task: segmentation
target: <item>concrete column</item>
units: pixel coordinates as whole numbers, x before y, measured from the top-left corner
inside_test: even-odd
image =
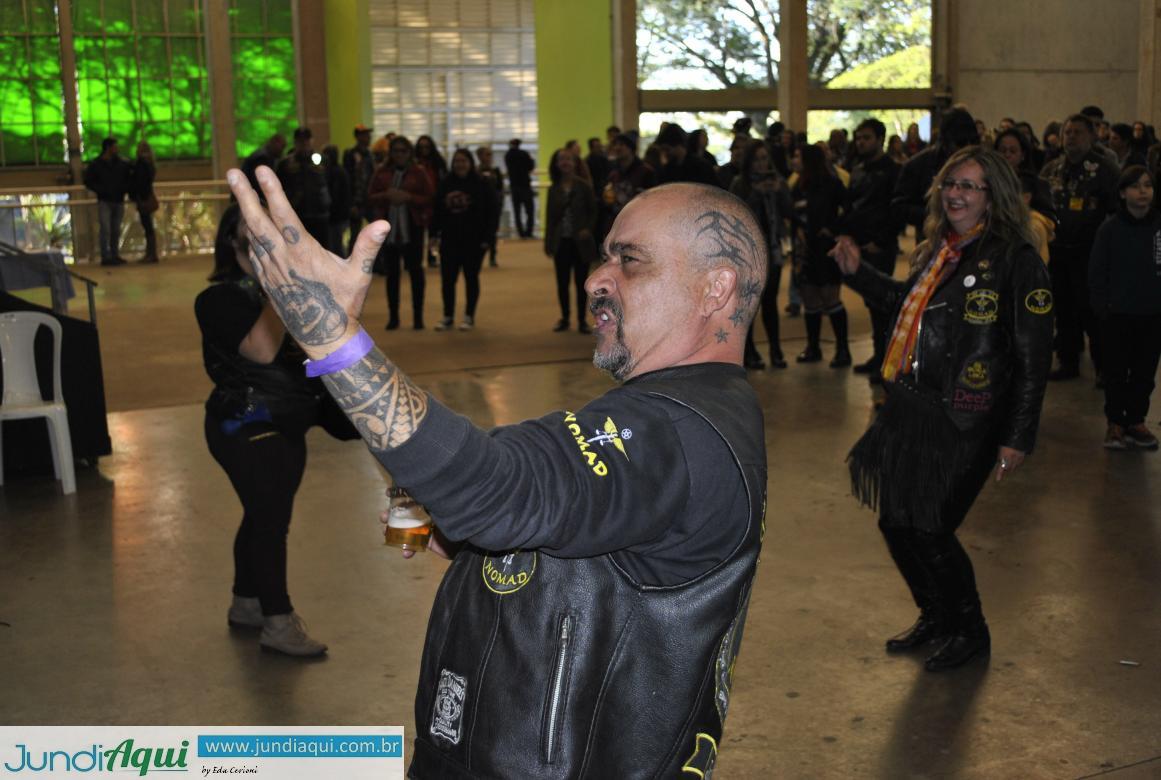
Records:
[[[639,127],[640,102],[638,85],[636,35],[637,29],[637,0],[612,0],[612,33],[613,93],[614,101],[613,112],[615,123],[624,130]]]
[[[807,53],[807,0],[782,0],[780,8],[780,27],[779,40],[781,52],[778,74],[778,108],[781,120],[788,128],[799,132],[807,130],[808,93]]]
[[[373,114],[371,96],[370,29],[368,0],[324,0],[325,15],[327,20],[326,34],[326,64],[329,117],[333,142],[341,148],[353,145],[353,126],[360,123],[371,125]],[[385,129],[380,129],[378,134],[382,135]]]
[[[570,138],[584,140],[591,136],[603,137],[605,129],[614,119],[612,43],[612,0],[595,0],[585,3],[564,3],[557,0],[534,0],[539,140],[538,168],[546,171],[549,155]],[[584,42],[569,49],[569,57],[561,56],[561,41]]]
[[[1161,0],[1140,0],[1140,20],[1138,89],[1136,118],[1155,126],[1161,125],[1161,97],[1158,93],[1161,88]]]
[[[296,74],[299,118],[303,125],[311,129],[314,148],[320,149],[331,142],[330,111],[328,102],[325,4],[323,0],[297,0],[294,5],[294,34],[296,57]]]
[[[72,20],[71,0],[58,0],[58,27],[60,39],[61,69],[69,177],[69,182],[74,185],[82,184],[84,161],[82,155],[79,121],[78,94],[74,30]],[[73,255],[75,259],[90,259],[94,256],[95,220],[95,207],[74,206],[70,208],[70,222],[72,230]],[[78,195],[70,194],[70,200],[90,198],[90,193],[83,192]]]
[[[232,52],[227,0],[203,0],[203,7],[208,87],[212,128],[212,157],[211,174],[214,179],[224,179],[226,170],[239,164],[236,147],[235,110],[233,90]]]

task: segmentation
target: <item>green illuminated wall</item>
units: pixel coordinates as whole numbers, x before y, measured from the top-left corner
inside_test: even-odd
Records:
[[[211,156],[211,128],[201,0],[72,0],[80,130],[84,158],[90,159],[98,153],[103,137],[117,136],[124,156],[132,156],[138,140],[148,139],[158,160],[205,159]],[[63,164],[66,160],[60,45],[55,0],[0,0],[0,166]],[[246,156],[274,132],[292,130],[296,116],[292,0],[229,0],[234,76],[235,114],[239,156]]]
[[[63,102],[61,84],[60,54],[54,0],[0,0],[0,165],[61,164],[65,156]]]
[[[584,147],[586,137],[596,136],[603,138],[605,129],[613,121],[613,97],[611,0],[594,0],[582,3],[571,3],[554,0],[535,0],[536,69],[538,94],[539,156],[538,167],[545,171],[552,151],[564,145],[567,140],[577,138]],[[573,43],[562,47],[562,40]]]
[[[368,0],[324,0],[328,108],[332,142],[342,149],[354,145],[352,130],[357,123],[372,126],[370,33]]]

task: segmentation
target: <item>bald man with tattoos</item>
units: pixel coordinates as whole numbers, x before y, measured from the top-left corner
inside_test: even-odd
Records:
[[[370,280],[370,263],[390,226],[380,221],[365,227],[347,261],[328,253],[305,235],[269,169],[257,174],[271,211],[267,215],[241,172],[228,174],[249,226],[254,265],[271,301],[310,358],[308,373],[319,374],[394,480],[429,508],[440,533],[459,546],[433,604],[419,676],[415,715],[417,729],[410,778],[674,777],[689,772],[707,778],[715,765],[764,528],[766,469],[763,416],[741,365],[745,337],[765,283],[766,253],[761,232],[744,203],[717,187],[682,183],[652,189],[632,201],[620,212],[601,250],[605,261],[586,280],[596,339],[594,363],[621,383],[579,409],[555,411],[522,423],[482,431],[411,382],[365,335],[357,322]]]

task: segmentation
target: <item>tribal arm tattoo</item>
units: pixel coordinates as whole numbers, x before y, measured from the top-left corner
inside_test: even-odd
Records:
[[[400,446],[410,439],[426,416],[428,409],[427,394],[387,359],[379,349],[375,348],[357,363],[346,369],[323,377],[323,381],[373,453],[380,454]]]

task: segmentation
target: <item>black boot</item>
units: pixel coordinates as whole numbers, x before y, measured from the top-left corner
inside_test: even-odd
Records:
[[[829,317],[836,340],[836,353],[830,364],[830,368],[844,368],[850,366],[852,361],[848,343],[848,316],[845,308],[841,304],[829,313]]]
[[[920,614],[915,624],[907,630],[886,641],[886,652],[893,653],[908,651],[922,646],[930,641],[945,638],[950,630],[946,616],[941,609],[931,577],[912,547],[912,530],[889,527],[881,518],[880,528],[892,558],[909,589]]]
[[[928,567],[940,595],[940,599],[953,624],[953,632],[925,662],[925,669],[935,672],[956,668],[976,658],[987,658],[990,653],[990,635],[983,616],[970,559],[952,532],[936,534],[916,533],[917,548]]]
[[[805,350],[797,356],[796,361],[800,363],[809,363],[820,362],[823,357],[819,346],[822,316],[820,312],[807,312],[803,314],[807,338],[807,345]]]

